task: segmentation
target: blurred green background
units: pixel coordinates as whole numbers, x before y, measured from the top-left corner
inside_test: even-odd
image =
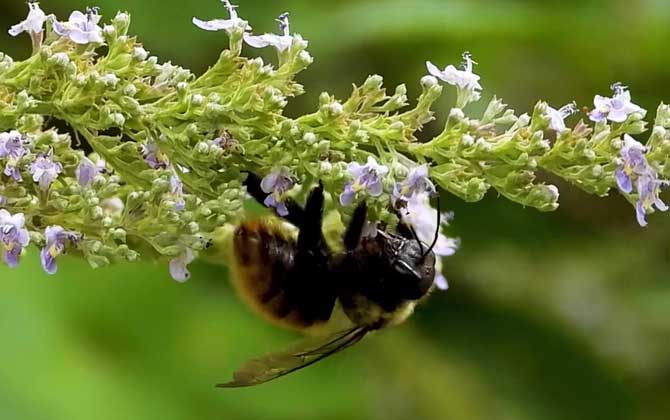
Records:
[[[451,290],[433,295],[404,326],[382,332],[352,349],[304,371],[257,388],[225,390],[213,388],[247,358],[284,347],[297,336],[268,325],[236,299],[222,267],[192,264],[193,279],[181,286],[170,279],[166,266],[136,264],[93,270],[79,260],[62,258],[58,275],[50,278],[40,270],[37,251],[31,248],[16,271],[0,266],[0,419],[474,419],[668,419],[670,399],[670,216],[654,214],[647,229],[637,227],[633,209],[619,196],[596,200],[572,187],[563,184],[560,210],[544,215],[490,195],[484,202],[469,205],[444,194],[444,206],[456,211],[453,234],[462,238],[462,250],[444,262]],[[459,62],[462,50],[473,52],[488,100],[494,93],[518,110],[529,110],[538,98],[558,107],[574,99],[581,106],[590,106],[594,93],[606,94],[611,83],[620,80],[630,87],[635,101],[652,112],[661,100],[670,101],[670,6],[668,0],[581,0],[549,1],[325,0],[297,1],[239,0],[241,13],[259,32],[275,30],[274,16],[288,9],[294,29],[308,39],[316,63],[299,77],[309,92],[288,105],[291,115],[316,109],[318,95],[323,89],[342,97],[371,73],[383,74],[389,87],[407,81],[410,97],[416,96],[427,58],[441,66]],[[202,73],[228,42],[223,34],[203,32],[190,24],[191,17],[223,17],[225,12],[216,0],[98,1],[107,19],[121,8],[133,14],[132,30],[152,53]],[[2,1],[0,27],[6,28],[26,17],[25,1]],[[0,32],[0,49],[17,59],[26,58],[30,48],[27,35],[15,40]],[[64,19],[70,11],[94,4],[74,0],[42,1],[42,7]],[[454,95],[450,92],[437,106],[444,117]],[[440,130],[442,119],[426,128],[426,138]]]

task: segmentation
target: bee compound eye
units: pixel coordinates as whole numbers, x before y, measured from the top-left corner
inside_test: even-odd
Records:
[[[404,276],[410,276],[421,280],[421,276],[417,273],[415,269],[410,266],[407,262],[401,259],[396,259],[393,266],[398,273]]]

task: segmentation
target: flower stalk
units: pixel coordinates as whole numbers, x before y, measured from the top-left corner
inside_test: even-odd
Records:
[[[423,237],[439,228],[422,224],[431,210],[428,197],[439,187],[467,201],[479,201],[491,188],[507,199],[547,212],[558,208],[559,188],[536,180],[539,172],[551,173],[591,194],[605,196],[614,188],[635,205],[638,222],[646,226],[648,214],[667,208],[658,197],[670,174],[670,107],[661,103],[646,146],[635,139],[647,130],[646,111],[633,103],[630,90],[620,84],[613,85],[613,97],[595,96],[593,111],[581,116],[573,104],[556,110],[541,100],[530,114],[518,114],[494,96],[482,115],[473,115],[467,105],[480,99],[483,91],[472,54],[465,53],[461,67],[450,65],[443,70],[429,62],[415,106],[409,106],[405,84],[388,93],[380,76],[370,76],[344,100],[323,92],[315,112],[292,119],[283,114],[288,101],[305,90],[294,78],[312,63],[307,41],[291,31],[288,13],[279,17],[280,34],[256,34],[229,1],[223,1],[228,18],[211,20],[193,19],[194,26],[229,37],[230,45],[203,75],[196,76],[189,70],[152,56],[137,39],[129,35],[130,15],[120,12],[106,25],[98,8],[72,13],[66,22],[44,13],[37,3],[30,3],[28,18],[10,29],[12,36],[25,32],[39,40],[34,56],[18,62],[0,53],[0,243],[6,264],[15,267],[28,244],[37,245],[46,272],[56,272],[56,257],[67,251],[83,256],[94,268],[117,261],[163,260],[176,280],[183,281],[190,277],[186,265],[244,216],[245,178],[250,171],[262,177],[267,206],[285,215],[287,197],[301,202],[316,182],[321,181],[327,194],[326,210],[346,222],[358,201],[367,200],[370,221],[392,227],[402,218]],[[441,133],[431,139],[419,139],[419,131],[434,118],[432,106],[444,91],[441,81],[457,89],[457,101]],[[241,55],[244,46],[254,48],[273,47],[277,53],[276,64]],[[437,242],[442,256],[453,255],[457,242],[444,236]]]

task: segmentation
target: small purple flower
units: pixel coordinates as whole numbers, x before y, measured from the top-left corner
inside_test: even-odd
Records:
[[[34,182],[38,182],[41,189],[45,191],[48,190],[51,184],[58,176],[62,172],[63,168],[61,164],[52,160],[51,153],[47,154],[40,154],[37,158],[29,167],[29,171],[32,175]]]
[[[670,185],[670,182],[666,181],[658,180],[656,173],[651,171],[638,177],[636,187],[638,195],[638,200],[636,203],[636,217],[638,222],[641,227],[645,227],[647,223],[645,218],[646,214],[652,211],[654,206],[660,211],[664,212],[668,210],[668,207],[659,197],[661,187]]]
[[[169,269],[170,273],[174,280],[181,283],[187,281],[190,277],[190,273],[187,268],[187,265],[191,263],[195,258],[193,251],[189,248],[186,248],[181,254],[173,259],[169,263]]]
[[[426,192],[420,192],[410,197],[403,212],[401,212],[402,221],[412,226],[415,230],[419,239],[426,244],[431,244],[434,239],[436,230],[438,230],[437,221],[437,211],[430,206],[430,195]],[[442,265],[441,257],[451,256],[456,252],[459,246],[459,239],[450,238],[440,232],[433,251],[438,258],[436,259],[435,284],[439,289],[446,290],[448,286],[446,279],[441,273]],[[439,229],[447,225],[453,218],[453,213],[441,214],[441,225]]]
[[[86,14],[79,11],[72,12],[67,22],[59,22],[54,20],[53,25],[54,32],[63,37],[67,37],[74,42],[78,44],[101,43],[105,42],[102,36],[102,29],[98,24],[101,18],[97,7],[86,9]]]
[[[48,226],[45,231],[46,246],[41,250],[40,255],[41,263],[44,270],[49,274],[55,274],[57,270],[56,258],[60,255],[64,253],[67,244],[75,244],[80,241],[81,235],[75,232],[65,230],[63,227],[56,225],[53,226]]]
[[[589,118],[596,123],[607,119],[614,122],[621,123],[626,121],[631,114],[638,113],[644,117],[646,114],[646,110],[631,102],[631,95],[627,88],[620,83],[616,83],[611,86],[614,93],[613,97],[609,98],[598,95],[595,96],[594,101],[595,109],[589,113]]]
[[[202,29],[209,31],[215,31],[224,30],[230,34],[237,26],[242,26],[246,32],[252,29],[247,22],[239,18],[236,10],[238,6],[236,5],[232,5],[229,0],[222,0],[229,14],[230,19],[216,19],[208,21],[204,21],[195,17],[192,20],[193,24]]]
[[[398,203],[399,200],[404,203],[409,198],[418,193],[425,192],[432,193],[436,193],[436,187],[430,179],[428,165],[424,164],[411,169],[405,181],[396,184],[393,191],[392,196],[394,203]]]
[[[369,156],[366,165],[361,165],[355,161],[348,164],[348,171],[354,180],[346,184],[344,191],[340,196],[340,204],[346,206],[351,204],[359,192],[366,190],[368,194],[374,197],[380,196],[383,191],[382,178],[387,174],[389,170],[386,166],[378,164],[374,157]]]
[[[275,47],[279,52],[283,52],[291,47],[294,38],[290,34],[289,14],[287,12],[282,14],[276,19],[279,24],[281,35],[273,34],[266,34],[255,36],[257,35],[244,34],[244,41],[250,46],[254,48],[263,48],[269,46]]]
[[[27,154],[27,150],[24,146],[23,137],[18,131],[12,131],[8,133],[0,133],[0,158],[6,158],[6,163],[3,173],[18,182],[22,181],[21,173],[18,167],[18,164],[21,158]]]
[[[77,180],[79,184],[82,188],[85,188],[91,184],[96,176],[104,171],[105,167],[105,162],[103,159],[99,159],[95,164],[88,157],[83,157],[81,160],[79,165],[76,170],[76,174]]]
[[[38,2],[28,2],[29,13],[25,20],[17,24],[12,26],[8,32],[11,36],[15,37],[24,32],[28,32],[32,37],[37,36],[41,37],[44,24],[47,19],[46,14],[41,9]]]
[[[170,179],[170,191],[169,196],[174,200],[175,204],[175,210],[180,211],[184,210],[185,204],[183,189],[183,184],[174,169]]]
[[[15,268],[18,264],[18,258],[23,248],[29,244],[30,240],[29,232],[25,227],[25,217],[23,213],[19,213],[12,215],[5,209],[0,209],[0,242],[3,246],[3,258],[6,264],[11,268]]]
[[[361,235],[363,237],[373,238],[377,236],[378,232],[378,222],[366,221],[363,227],[363,229]]]
[[[157,144],[152,142],[142,145],[142,152],[144,159],[149,166],[153,169],[166,169],[169,165],[169,160],[167,156],[162,152]]]
[[[620,190],[625,193],[631,193],[633,188],[633,181],[632,177],[636,177],[644,174],[653,169],[649,167],[648,163],[645,156],[646,151],[646,147],[627,134],[624,137],[624,144],[620,152],[623,161],[623,165],[616,169],[615,174],[617,184]]]
[[[269,194],[264,201],[264,204],[268,207],[274,208],[279,216],[284,216],[288,215],[288,209],[283,201],[285,193],[291,189],[295,183],[293,177],[288,168],[284,167],[280,167],[275,169],[262,179],[261,184],[262,191]]]
[[[550,120],[549,125],[550,128],[558,133],[559,133],[567,129],[564,120],[577,112],[577,106],[575,102],[573,102],[558,109],[555,109],[547,105],[546,109],[546,113]]]
[[[630,136],[626,134],[624,137],[624,145],[620,152],[623,164],[615,170],[615,176],[618,188],[624,193],[628,194],[633,193],[634,188],[638,196],[636,204],[636,217],[640,226],[645,227],[647,224],[645,215],[653,211],[654,206],[660,211],[666,211],[669,209],[659,198],[661,187],[670,185],[670,182],[658,179],[658,175],[655,169],[648,164],[645,156],[647,149],[640,143]]]

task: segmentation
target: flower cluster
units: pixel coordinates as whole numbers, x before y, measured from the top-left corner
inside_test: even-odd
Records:
[[[268,33],[260,35],[254,35],[250,33],[252,29],[248,22],[239,18],[236,10],[238,6],[230,4],[229,0],[223,0],[224,5],[228,11],[229,19],[217,19],[205,21],[195,17],[192,20],[193,24],[204,30],[213,31],[218,31],[222,30],[232,35],[235,30],[242,30],[244,42],[248,45],[255,48],[264,48],[270,46],[274,47],[280,52],[284,52],[290,48],[294,39],[290,32],[289,13],[282,13],[277,19],[281,34],[274,34]]]
[[[473,65],[477,63],[472,59],[472,55],[468,52],[464,52],[463,57],[462,70],[457,69],[454,65],[448,65],[443,71],[429,61],[426,63],[429,73],[433,76],[457,88],[457,107],[462,108],[472,102],[478,101],[481,96],[482,87],[479,82],[480,76],[473,72]]]
[[[29,232],[25,227],[25,216],[21,213],[12,215],[6,209],[0,209],[0,242],[3,247],[3,260],[9,267],[13,268],[18,265],[18,258],[21,253],[23,248],[27,246],[30,242]]]
[[[317,180],[325,186],[327,210],[346,222],[358,202],[365,201],[370,209],[366,235],[374,235],[377,224],[393,226],[401,220],[412,227],[421,241],[430,244],[438,232],[435,253],[440,256],[453,255],[459,242],[446,236],[429,199],[441,188],[466,201],[480,201],[490,189],[508,199],[546,212],[558,208],[559,188],[536,180],[539,171],[550,173],[592,194],[603,196],[615,187],[634,204],[641,226],[652,211],[667,209],[659,195],[670,174],[670,106],[660,105],[650,139],[644,146],[632,138],[646,131],[646,111],[633,103],[630,91],[621,84],[613,84],[613,97],[594,96],[595,108],[572,126],[565,119],[579,113],[575,103],[556,109],[540,101],[531,113],[518,114],[494,97],[479,115],[467,108],[484,94],[472,55],[464,52],[462,65],[440,68],[427,61],[427,74],[420,79],[421,94],[410,108],[405,84],[387,92],[379,75],[370,76],[344,100],[322,92],[316,111],[292,119],[283,112],[289,100],[305,91],[295,77],[312,63],[305,39],[291,31],[288,12],[278,16],[279,33],[256,34],[229,0],[223,0],[228,18],[209,20],[193,18],[193,25],[208,31],[223,31],[229,37],[229,46],[202,76],[151,55],[135,37],[129,36],[130,15],[120,12],[106,24],[98,7],[72,12],[66,21],[45,13],[35,1],[28,4],[28,18],[8,29],[11,36],[27,33],[33,41],[33,56],[17,62],[0,52],[0,245],[5,263],[14,268],[28,245],[37,245],[45,272],[56,272],[56,259],[67,250],[86,259],[94,268],[118,261],[161,260],[177,282],[189,279],[188,265],[210,246],[225,253],[232,226],[244,216],[245,178],[249,172],[262,176],[261,190],[266,194],[265,204],[281,216],[289,213],[288,199],[299,203]],[[440,81],[455,89],[458,96],[442,131],[432,139],[418,140],[420,129],[434,118],[431,108],[444,89]],[[276,63],[242,56],[243,46],[255,48],[272,47],[277,54]],[[56,119],[73,135],[60,133],[46,124]],[[438,273],[435,284],[446,289],[446,280]]]
[[[85,45],[91,43],[100,43],[104,42],[102,35],[102,29],[98,24],[101,18],[99,14],[99,9],[95,7],[93,8],[88,8],[85,13],[78,11],[72,12],[67,22],[60,22],[54,19],[53,24],[54,32],[63,37],[68,37],[73,43]]]
[[[275,169],[262,179],[261,185],[261,189],[268,195],[264,201],[264,203],[267,207],[274,208],[279,216],[284,216],[288,215],[288,210],[284,201],[286,193],[292,188],[295,183],[294,179],[287,167],[281,167]]]
[[[652,212],[654,206],[661,211],[667,211],[668,208],[659,197],[661,187],[670,185],[670,182],[663,180],[659,180],[657,172],[648,162],[645,156],[647,150],[644,146],[629,135],[625,135],[623,145],[621,149],[621,158],[622,164],[615,171],[618,188],[625,194],[630,194],[635,190],[638,197],[635,206],[638,223],[643,227],[647,225],[645,214]]]
[[[18,167],[18,165],[21,159],[27,152],[23,145],[23,136],[17,131],[14,130],[7,133],[0,133],[0,158],[5,158],[5,163],[4,174],[17,182],[22,182],[22,177],[21,172]]]
[[[55,274],[57,270],[56,261],[56,257],[63,253],[65,251],[66,245],[79,243],[80,237],[78,233],[66,230],[60,226],[56,225],[54,226],[48,226],[45,230],[44,237],[45,235],[46,244],[40,253],[40,257],[42,265],[45,271],[50,274]]]
[[[382,179],[389,171],[386,166],[378,164],[375,158],[370,156],[364,166],[356,162],[352,162],[348,164],[348,171],[353,180],[347,183],[343,191],[340,196],[340,204],[344,206],[351,204],[360,192],[365,191],[372,197],[378,197],[383,193]]]
[[[627,88],[620,83],[616,83],[611,86],[614,93],[613,97],[609,98],[598,95],[594,97],[594,110],[589,113],[589,118],[595,122],[599,122],[607,120],[618,123],[622,123],[626,121],[630,115],[637,113],[643,118],[646,114],[646,110],[631,102],[631,95]]]

